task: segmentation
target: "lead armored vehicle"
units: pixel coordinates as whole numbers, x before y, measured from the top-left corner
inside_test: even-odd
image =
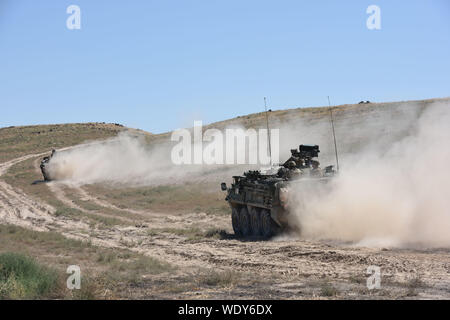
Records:
[[[40,164],[40,168],[43,175],[45,181],[50,181],[51,179],[48,169],[48,164],[49,166],[50,161],[55,154],[56,152],[57,151],[53,149],[51,155],[43,158]]]
[[[321,169],[316,159],[320,151],[318,145],[300,145],[298,149],[291,149],[291,157],[280,166],[263,173],[259,170],[244,172],[243,176],[233,176],[233,182],[228,189],[226,183],[221,183],[221,189],[227,192],[226,200],[232,209],[232,224],[235,234],[240,237],[247,237],[251,236],[269,238],[287,229],[296,227],[289,224],[289,208],[288,203],[291,187],[300,183],[325,183],[336,174],[332,166]]]

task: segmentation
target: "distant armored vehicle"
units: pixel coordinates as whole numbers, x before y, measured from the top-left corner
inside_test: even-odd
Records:
[[[56,152],[57,151],[53,149],[51,155],[49,156],[44,157],[41,162],[40,167],[42,173],[45,181],[50,181],[51,179],[48,169],[48,165],[53,156],[54,156]]]
[[[232,209],[232,226],[236,235],[242,237],[251,236],[269,238],[292,226],[289,225],[287,202],[289,195],[289,187],[294,184],[306,182],[327,182],[335,173],[333,166],[329,166],[324,169],[319,168],[319,162],[315,159],[320,151],[318,145],[300,145],[298,149],[291,150],[291,157],[278,168],[272,168],[272,172],[250,171],[244,172],[243,176],[233,176],[233,183],[229,189],[225,183],[221,183],[221,189],[227,192],[226,200]]]

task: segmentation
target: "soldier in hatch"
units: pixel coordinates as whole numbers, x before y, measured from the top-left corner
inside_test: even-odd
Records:
[[[293,179],[298,177],[302,175],[302,171],[298,168],[296,162],[294,161],[289,161],[287,165],[289,170],[288,173],[288,177],[289,179]]]
[[[323,173],[319,166],[320,164],[319,162],[315,160],[311,160],[311,165],[312,167],[310,172],[311,176],[323,176]]]

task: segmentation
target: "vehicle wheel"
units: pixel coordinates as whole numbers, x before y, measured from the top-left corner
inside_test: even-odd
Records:
[[[245,237],[250,235],[251,234],[250,223],[249,214],[247,209],[245,206],[241,208],[239,216],[239,223],[241,234],[241,235]]]
[[[261,221],[261,217],[260,215],[261,209],[256,207],[251,207],[249,215],[250,217],[250,224],[251,234],[254,236],[258,236],[262,235]]]
[[[262,235],[264,238],[268,238],[272,237],[275,233],[274,223],[271,218],[270,213],[267,209],[262,209],[260,215],[261,227]]]
[[[41,172],[43,176],[45,181],[48,181],[48,176],[47,176],[45,168],[42,166],[40,167],[41,171]]]
[[[240,222],[239,216],[240,216],[239,212],[239,208],[232,207],[232,225],[234,232],[236,236],[240,236],[242,235],[239,222]]]

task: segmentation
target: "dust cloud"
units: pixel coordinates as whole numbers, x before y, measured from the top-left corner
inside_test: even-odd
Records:
[[[450,246],[450,108],[447,100],[429,103],[413,102],[404,102],[393,104],[364,105],[344,111],[335,110],[335,122],[341,168],[339,175],[324,186],[320,187],[301,184],[292,188],[291,206],[293,222],[300,227],[302,237],[308,239],[322,239],[349,242],[365,246]],[[57,153],[49,164],[50,178],[77,185],[100,183],[138,185],[151,185],[194,182],[231,182],[231,177],[254,167],[243,165],[174,165],[170,157],[173,144],[167,143],[147,144],[143,138],[124,133],[116,137],[99,143],[90,143]],[[331,129],[328,115],[303,117],[293,116],[290,121],[280,121],[275,117],[271,118],[270,127],[279,129],[280,135],[280,162],[288,158],[290,149],[297,148],[301,144],[320,144],[320,159],[322,167],[335,163]],[[236,122],[233,127],[240,126]]]
[[[364,246],[404,246],[450,247],[450,107],[446,102],[432,104],[419,110],[418,117],[402,130],[404,134],[400,139],[394,132],[390,135],[396,142],[384,143],[389,136],[377,136],[374,131],[370,140],[365,139],[356,152],[344,153],[340,175],[324,186],[311,186],[304,184],[293,187],[290,206],[294,213],[294,222],[300,226],[302,238],[334,240],[354,243]],[[342,121],[339,138],[341,148],[349,150],[353,149],[349,141],[357,142],[362,128],[362,134],[370,133],[370,126],[362,124],[356,127]],[[387,112],[377,120],[387,126],[393,125],[391,112]]]
[[[182,164],[178,165],[173,162],[171,156],[172,148],[179,142],[164,141],[156,143],[148,143],[143,136],[133,134],[126,131],[115,137],[103,141],[87,143],[56,152],[47,167],[51,179],[69,185],[81,186],[86,184],[103,183],[112,186],[151,186],[173,184],[182,184],[193,182],[215,181],[217,185],[219,191],[219,181],[226,177],[230,177],[233,173],[233,165]]]
[[[145,142],[143,137],[134,135],[124,131],[117,136],[101,142],[87,143],[62,151],[57,151],[47,167],[52,179],[69,184],[80,185],[96,183],[101,183],[137,186],[142,185],[154,185],[171,182],[175,183],[180,180],[180,175],[186,176],[203,169],[197,167],[188,169],[174,166],[170,160],[170,146],[162,144],[155,146],[150,146]]]

